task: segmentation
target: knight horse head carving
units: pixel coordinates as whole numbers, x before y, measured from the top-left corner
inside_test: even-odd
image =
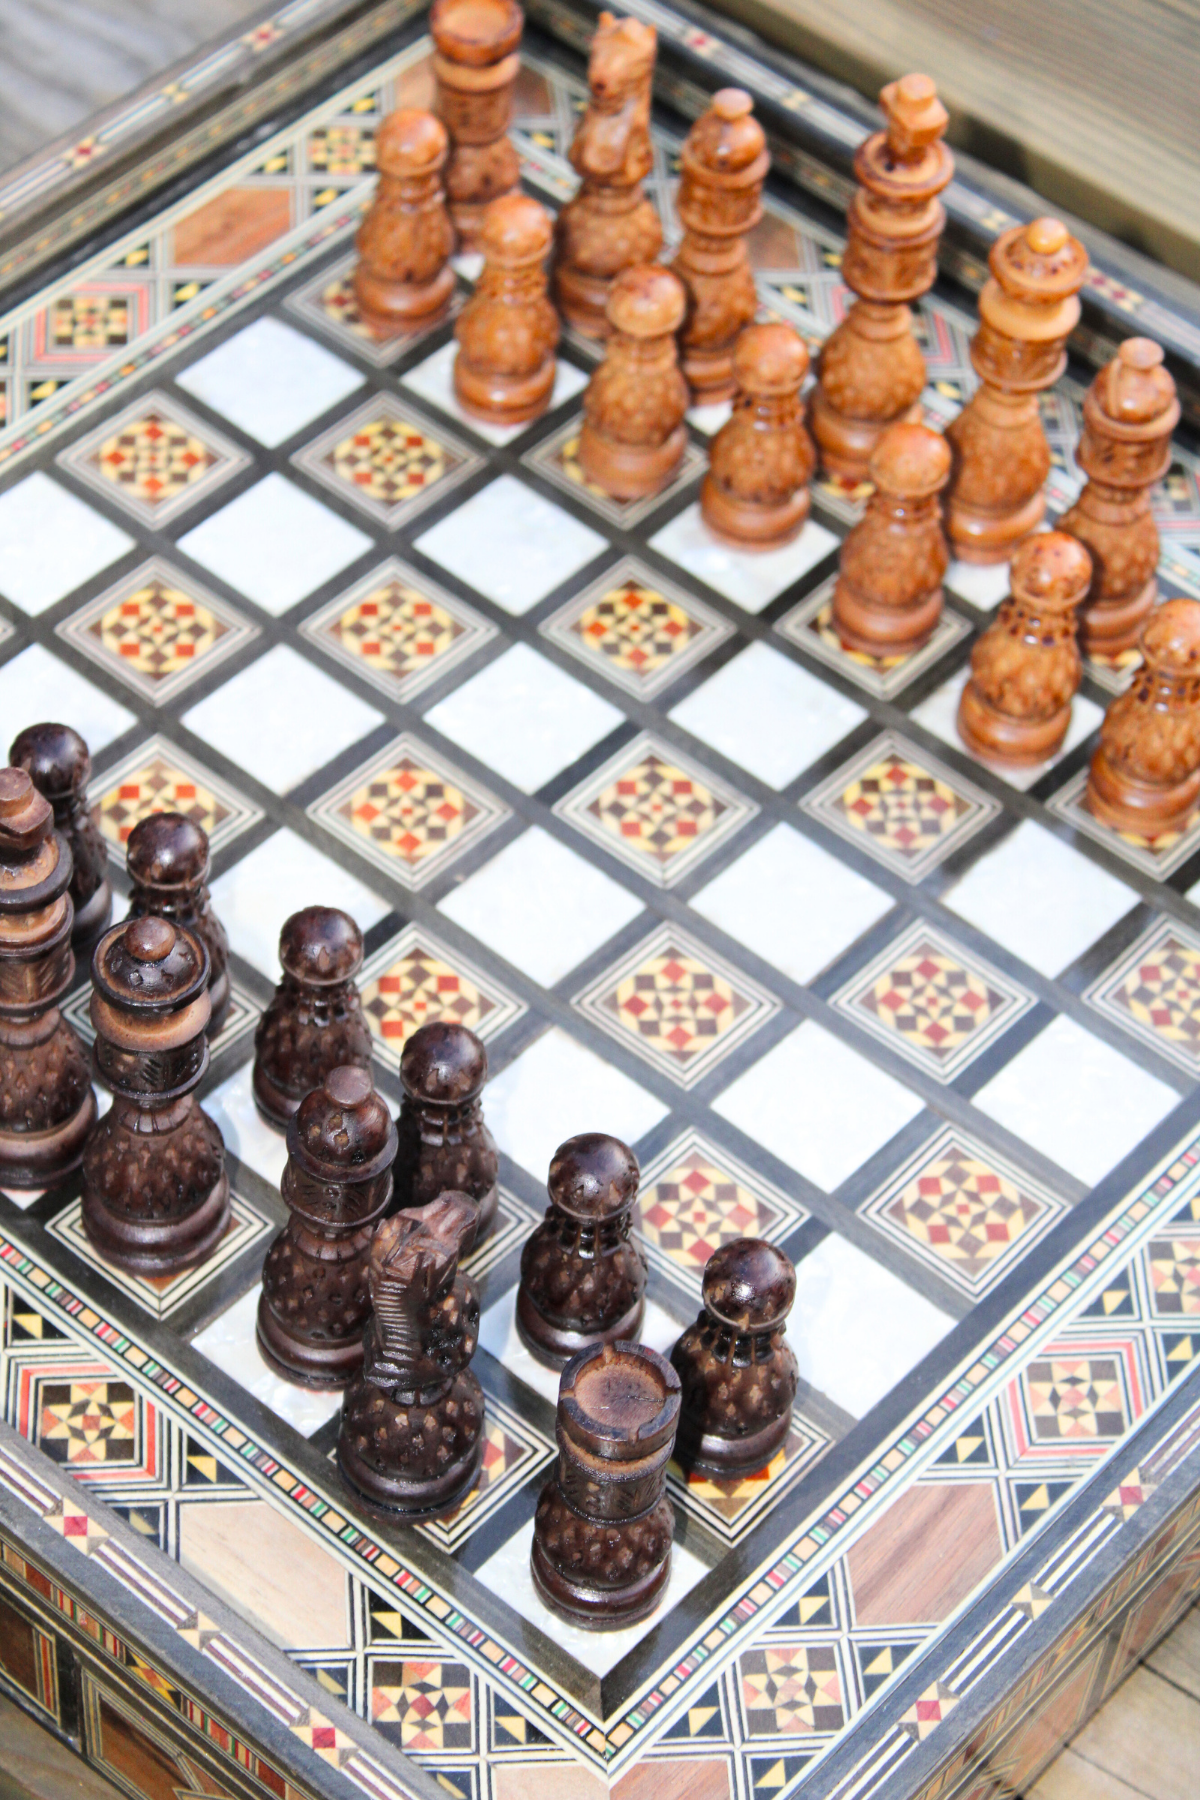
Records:
[[[462,1242],[474,1229],[478,1209],[466,1194],[448,1190],[423,1207],[400,1212],[380,1225],[373,1241],[368,1267],[368,1280],[375,1313],[365,1374],[380,1386],[416,1391],[443,1381],[460,1361],[459,1355],[446,1356],[448,1336],[465,1338],[467,1322],[442,1316],[454,1288]]]

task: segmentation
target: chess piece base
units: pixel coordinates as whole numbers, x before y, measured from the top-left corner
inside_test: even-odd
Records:
[[[1041,488],[1019,508],[1005,513],[991,513],[970,507],[952,495],[946,504],[945,527],[955,557],[962,562],[978,565],[987,565],[1008,561],[1017,544],[1036,529],[1045,515],[1045,492]]]
[[[338,1469],[344,1480],[373,1508],[383,1513],[403,1515],[408,1518],[431,1518],[450,1512],[470,1489],[476,1480],[483,1452],[483,1434],[481,1430],[475,1441],[459,1459],[435,1477],[418,1479],[382,1475],[365,1463],[342,1433],[337,1446]],[[385,1406],[396,1404],[385,1398]]]
[[[224,1236],[230,1216],[228,1177],[224,1172],[200,1206],[183,1219],[156,1221],[123,1217],[109,1208],[104,1200],[85,1186],[81,1216],[90,1243],[101,1257],[125,1271],[146,1276],[173,1275],[205,1260]]]
[[[684,349],[680,361],[683,374],[690,390],[692,406],[700,406],[715,404],[736,397],[737,385],[733,372],[733,342],[722,348],[710,350]]]
[[[1154,606],[1158,591],[1156,578],[1152,576],[1136,595],[1112,601],[1100,600],[1083,607],[1079,623],[1079,642],[1081,652],[1086,655],[1116,655],[1136,647],[1145,621]]]
[[[552,353],[532,375],[508,376],[498,373],[480,375],[468,365],[460,351],[454,363],[454,391],[463,409],[471,415],[498,425],[525,423],[537,418],[547,409],[555,380],[556,360]]]
[[[922,423],[920,406],[915,404],[903,410],[892,419],[880,420],[855,419],[841,413],[831,405],[819,383],[812,392],[809,404],[809,428],[818,448],[821,467],[825,473],[855,484],[868,481],[868,464],[879,438],[888,426],[902,422]]]
[[[973,681],[969,680],[961,697],[957,721],[958,731],[967,748],[986,761],[1020,767],[1037,765],[1048,760],[1061,748],[1070,724],[1071,706],[1069,702],[1044,718],[1025,720],[1008,717],[997,712],[977,690]]]
[[[531,1570],[535,1587],[547,1605],[585,1629],[602,1630],[633,1623],[654,1610],[669,1580],[671,1559],[669,1551],[661,1564],[636,1581],[623,1588],[590,1588],[568,1581],[548,1562],[535,1536],[532,1547]]]
[[[736,1438],[725,1438],[712,1433],[688,1436],[688,1421],[685,1414],[681,1421],[675,1457],[689,1471],[724,1479],[750,1475],[765,1469],[787,1438],[791,1422],[791,1407],[781,1417],[754,1433]]]
[[[1123,774],[1114,768],[1101,745],[1093,756],[1086,792],[1086,804],[1095,816],[1113,829],[1151,839],[1166,833],[1184,831],[1200,799],[1200,769],[1171,786],[1150,786]]]
[[[310,1388],[324,1390],[343,1388],[360,1372],[365,1357],[361,1330],[346,1340],[315,1343],[292,1336],[283,1329],[266,1302],[265,1295],[260,1295],[256,1329],[257,1345],[265,1360],[290,1382]]]
[[[790,500],[772,505],[756,503],[729,495],[710,474],[705,477],[700,496],[701,511],[705,522],[715,534],[742,549],[773,549],[790,541],[798,535],[809,515],[810,497],[807,488],[800,488]]]
[[[527,1349],[544,1365],[560,1369],[579,1351],[598,1344],[635,1341],[641,1328],[644,1311],[644,1296],[640,1296],[621,1318],[605,1331],[587,1333],[575,1332],[558,1327],[539,1312],[522,1286],[518,1291],[516,1314],[518,1332]]]
[[[649,447],[624,445],[606,437],[585,421],[580,435],[579,456],[586,479],[617,500],[633,500],[653,495],[668,485],[683,457],[686,446],[686,435],[682,425],[676,427],[661,445]]]
[[[97,1108],[94,1092],[89,1088],[81,1105],[72,1117],[60,1125],[42,1132],[20,1132],[0,1131],[0,1187],[20,1190],[50,1188],[78,1168],[82,1160],[85,1142],[96,1120]]]
[[[360,263],[354,273],[355,296],[366,323],[384,333],[405,331],[418,324],[429,324],[447,308],[455,286],[455,273],[447,263],[429,283],[409,283],[382,278]]]
[[[879,658],[907,656],[918,650],[929,640],[937,626],[943,610],[943,593],[940,585],[915,606],[882,607],[862,598],[846,578],[840,578],[835,589],[833,604],[833,624],[844,649]]]

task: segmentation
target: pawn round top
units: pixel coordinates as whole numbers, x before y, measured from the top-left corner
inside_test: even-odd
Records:
[[[749,325],[736,340],[733,359],[734,376],[740,390],[751,395],[779,396],[797,393],[808,371],[809,355],[803,340],[793,328],[780,322]]]
[[[1172,428],[1180,413],[1175,384],[1164,364],[1164,354],[1160,345],[1147,338],[1129,338],[1120,345],[1117,355],[1097,376],[1094,385],[1097,401],[1108,417],[1123,424],[1140,425],[1162,420],[1163,430]],[[1163,415],[1171,415],[1169,426]]]
[[[941,434],[919,423],[901,422],[888,427],[879,437],[869,462],[869,476],[879,490],[908,499],[924,498],[937,493],[947,484],[951,469],[951,453],[948,443]]]
[[[702,166],[717,174],[735,173],[745,169],[763,155],[766,145],[764,130],[753,115],[753,102],[749,94],[737,88],[726,88],[714,93],[707,110],[690,128],[685,148]]]
[[[575,1449],[608,1460],[629,1462],[650,1457],[674,1437],[681,1405],[681,1384],[675,1369],[662,1356],[642,1344],[624,1342],[590,1346],[577,1353],[564,1367],[560,1380],[557,1420],[562,1435]]]
[[[87,744],[77,731],[66,725],[48,722],[27,727],[15,738],[10,749],[11,763],[27,771],[39,791],[51,801],[85,789],[91,774],[91,763]]]
[[[205,992],[209,974],[209,952],[200,937],[160,917],[138,917],[110,928],[99,941],[93,960],[93,986],[108,1002],[125,1011],[144,1012],[177,1011]]]
[[[178,813],[155,813],[142,820],[132,831],[127,842],[127,868],[131,880],[140,886],[186,890],[193,889],[205,881],[209,867],[209,843],[204,829]]]
[[[457,1106],[474,1099],[481,1091],[487,1079],[488,1066],[486,1048],[478,1036],[465,1026],[447,1021],[432,1021],[415,1031],[404,1046],[400,1068],[402,1083],[407,1093],[417,1102]]]
[[[521,8],[512,0],[435,0],[429,15],[429,27],[438,51],[451,62],[474,67],[485,67],[512,53],[520,42],[524,20]]]
[[[374,1090],[369,1072],[357,1066],[341,1066],[329,1072],[321,1086],[308,1092],[288,1129],[288,1152],[299,1157],[314,1173],[337,1174],[374,1175],[394,1158],[397,1141],[396,1129],[384,1099]]]
[[[300,910],[287,919],[281,931],[279,943],[280,962],[285,972],[296,980],[310,986],[331,986],[351,979],[362,965],[364,951],[362,935],[355,921],[347,913],[335,908],[315,905]]]
[[[796,1282],[795,1269],[785,1252],[762,1239],[738,1238],[718,1248],[705,1264],[701,1293],[706,1310],[722,1323],[741,1331],[764,1331],[780,1326],[790,1311],[795,1297]]]
[[[1092,579],[1092,560],[1084,545],[1069,533],[1054,531],[1035,533],[1021,542],[1012,556],[1009,586],[1014,597],[1029,602],[1044,612],[1069,611],[1085,597]]]
[[[1041,217],[1024,226],[1012,227],[997,238],[989,254],[989,268],[1003,289],[1013,297],[1026,302],[1051,304],[1075,294],[1081,285],[1088,265],[1088,257],[1083,245],[1070,235],[1065,225],[1055,218]]]
[[[1146,662],[1163,674],[1194,678],[1200,671],[1200,601],[1176,598],[1166,601],[1152,613],[1142,633],[1141,646]]]
[[[571,1138],[559,1147],[550,1164],[548,1183],[549,1198],[558,1208],[576,1220],[590,1223],[620,1217],[631,1209],[637,1197],[640,1173],[634,1152],[620,1140],[602,1133],[584,1133]]]
[[[20,767],[11,767],[0,770],[0,843],[13,849],[22,850],[31,848],[48,838],[52,825],[52,810],[48,801],[36,788],[27,770]]]
[[[947,127],[949,116],[937,93],[936,85],[930,76],[912,72],[885,86],[880,93],[880,103],[886,115],[888,144],[893,154],[901,158],[922,153],[940,140]]]
[[[613,283],[606,305],[606,317],[614,330],[636,338],[652,339],[673,334],[682,322],[686,308],[686,293],[680,280],[667,268],[657,263],[627,267]]]
[[[376,137],[376,163],[381,174],[397,177],[414,177],[426,175],[442,167],[448,155],[449,143],[444,126],[430,111],[414,108],[401,108],[386,117]]]
[[[519,191],[498,198],[485,207],[479,241],[485,260],[502,264],[520,264],[542,260],[549,252],[553,236],[553,224],[547,209],[530,196]]]

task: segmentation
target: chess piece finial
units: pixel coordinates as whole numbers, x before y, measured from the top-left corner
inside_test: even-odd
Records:
[[[278,949],[283,976],[256,1029],[252,1087],[256,1105],[269,1122],[285,1129],[306,1095],[321,1084],[329,1070],[348,1065],[370,1068],[371,1041],[355,979],[363,960],[363,939],[355,921],[339,909],[312,905],[292,915],[282,927]]]
[[[375,1230],[391,1206],[397,1133],[386,1104],[374,1089],[367,1068],[351,1065],[333,1067],[304,1099],[288,1125],[288,1160],[281,1182],[281,1194],[289,1209],[289,1220],[267,1251],[257,1318],[257,1337],[261,1353],[289,1379],[311,1387],[342,1387],[363,1365],[363,1330],[371,1310],[367,1265]]]
[[[688,1469],[722,1478],[744,1476],[765,1469],[787,1438],[799,1376],[795,1357],[785,1338],[785,1322],[795,1298],[795,1269],[784,1251],[761,1239],[739,1238],[719,1247],[706,1263],[702,1285],[703,1311],[674,1345],[670,1358],[683,1386],[678,1450]]]
[[[1113,656],[1134,646],[1156,599],[1160,542],[1150,503],[1151,490],[1171,466],[1171,435],[1181,414],[1173,378],[1163,365],[1163,349],[1147,338],[1124,340],[1116,357],[1097,374],[1084,399],[1083,431],[1074,455],[1087,481],[1075,504],[1058,520],[1059,527],[1078,537],[1091,554],[1093,569],[1091,591],[1080,616],[1080,640],[1085,652]]]
[[[97,1113],[87,1056],[73,1028],[56,1005],[70,985],[76,965],[72,950],[71,849],[54,828],[52,808],[23,767],[0,769],[0,1186],[17,1189],[50,1187],[78,1166]]]
[[[11,765],[25,769],[37,789],[52,803],[55,827],[66,839],[72,855],[73,871],[70,891],[74,912],[72,944],[80,954],[88,954],[111,919],[112,893],[104,841],[87,805],[87,789],[91,774],[91,761],[86,741],[71,727],[50,722],[27,727],[14,740],[9,752]]]
[[[682,176],[676,207],[685,232],[671,266],[688,291],[688,311],[680,338],[683,370],[695,404],[706,404],[734,396],[733,349],[739,334],[754,318],[759,303],[745,239],[762,215],[761,192],[770,163],[764,131],[754,117],[750,95],[730,87],[714,94],[706,112],[692,125],[681,152]]]
[[[346,1391],[337,1454],[342,1477],[376,1506],[412,1517],[436,1515],[451,1510],[474,1483],[482,1454],[485,1397],[469,1365],[478,1337],[479,1299],[474,1282],[457,1268],[463,1239],[475,1226],[475,1204],[463,1194],[447,1191],[424,1207],[395,1214],[376,1229],[367,1266],[373,1314],[364,1334],[364,1367]]]
[[[406,107],[387,116],[376,138],[376,158],[379,174],[376,196],[355,240],[360,260],[354,274],[354,291],[362,316],[373,329],[386,334],[430,325],[448,306],[456,281],[448,260],[455,244],[441,176],[449,153],[446,129],[432,113]]]
[[[562,1372],[557,1409],[558,1461],[538,1500],[531,1556],[532,1580],[546,1604],[575,1623],[590,1629],[619,1628],[645,1616],[655,1608],[669,1580],[675,1515],[664,1488],[680,1413],[680,1380],[672,1366],[652,1349],[630,1342],[595,1344],[575,1355]]]
[[[888,123],[859,146],[854,163],[858,186],[847,213],[848,237],[841,267],[842,278],[856,299],[822,348],[810,409],[810,424],[825,470],[852,483],[863,480],[881,432],[895,422],[920,419],[918,402],[925,383],[925,362],[913,333],[911,305],[927,292],[936,277],[938,246],[946,218],[940,195],[953,177],[953,158],[942,140],[949,118],[928,75],[908,74],[884,87],[879,98]]]
[[[627,268],[613,283],[608,302],[609,337],[605,357],[592,376],[584,396],[584,419],[578,453],[587,480],[618,499],[633,499],[657,493],[671,481],[685,453],[686,437],[683,421],[687,406],[687,388],[678,366],[675,333],[684,315],[686,296],[676,276],[658,264]]]
[[[460,315],[454,331],[460,346],[454,364],[454,390],[466,412],[498,424],[522,423],[538,417],[548,407],[554,383],[559,322],[547,296],[546,260],[554,233],[549,213],[534,198],[518,192],[494,201],[485,209],[478,241],[486,262],[473,294]]]
[[[877,657],[904,656],[917,650],[935,631],[943,607],[942,581],[950,558],[941,522],[940,497],[950,476],[951,454],[943,436],[919,423],[904,422],[887,427],[878,437],[868,467],[875,488],[864,514],[842,543],[832,610],[833,625],[844,648]]]
[[[497,198],[517,190],[520,172],[518,157],[507,135],[511,117],[513,91],[519,70],[519,47],[525,16],[514,0],[435,0],[428,18],[434,43],[435,111],[445,127],[451,147],[444,180],[450,214],[462,251],[474,251],[485,207]]]
[[[1009,596],[972,650],[971,675],[960,699],[957,728],[966,747],[978,756],[1000,764],[1037,765],[1061,749],[1070,723],[1072,699],[1081,682],[1082,666],[1076,639],[1076,611],[1087,593],[1093,567],[1087,551],[1077,539],[1062,531],[1036,533],[1019,544],[1012,558]]]
[[[580,190],[558,214],[555,297],[566,321],[585,336],[605,339],[610,331],[606,308],[613,281],[628,267],[654,262],[662,246],[662,227],[653,206],[642,190],[642,182],[654,163],[650,134],[651,91],[657,43],[654,27],[602,11],[589,55],[589,101],[571,146],[570,161],[582,179]]]
[[[488,1073],[486,1047],[476,1034],[456,1022],[434,1020],[414,1031],[403,1047],[400,1070],[403,1089],[399,1119],[399,1152],[396,1169],[396,1206],[408,1210],[421,1208],[449,1189],[466,1196],[476,1208],[475,1228],[464,1237],[464,1255],[484,1239],[493,1223],[498,1202],[498,1152],[484,1120],[481,1097]]]
[[[1065,341],[1080,319],[1079,291],[1089,266],[1086,251],[1058,219],[1040,218],[1000,234],[989,253],[990,276],[979,298],[980,324],[971,345],[971,361],[983,384],[945,431],[956,457],[946,501],[946,529],[957,558],[974,564],[1006,561],[1019,541],[1037,528],[1045,512],[1044,484],[1050,468],[1050,451],[1041,421],[1038,394],[1056,383],[1066,364]]]
[[[1149,839],[1185,830],[1200,798],[1200,601],[1171,598],[1153,611],[1140,637],[1143,661],[1127,690],[1110,704],[1100,730],[1100,741],[1091,761],[1085,803],[1098,818],[1114,829]]]
[[[114,1102],[90,1136],[84,1153],[82,1219],[87,1236],[100,1255],[118,1267],[148,1276],[168,1275],[205,1260],[226,1232],[230,1210],[223,1141],[216,1123],[200,1109],[194,1091],[208,1069],[209,953],[200,933],[149,913],[111,927],[99,941],[93,962],[90,1014],[97,1033],[94,1054],[98,1071],[113,1091]]]
[[[128,918],[132,919],[152,913],[191,930],[203,939],[208,952],[211,1013],[207,1031],[211,1039],[219,1033],[230,1003],[229,947],[225,930],[213,910],[207,883],[211,865],[207,835],[199,825],[177,813],[152,813],[132,829],[126,844],[127,871],[132,885]]]
[[[550,1202],[544,1218],[527,1241],[522,1254],[516,1314],[519,1333],[531,1352],[547,1365],[562,1367],[574,1354],[591,1345],[635,1339],[642,1326],[647,1265],[630,1232],[632,1209],[637,1198],[639,1170],[633,1151],[615,1137],[588,1132],[567,1140],[556,1152],[550,1166],[548,1188]]]
[[[808,352],[801,337],[788,325],[774,322],[748,326],[737,339],[732,362],[738,391],[732,414],[710,444],[710,469],[701,488],[701,514],[712,530],[742,546],[767,549],[788,542],[801,529],[810,509],[808,485],[815,467],[815,453],[804,424],[800,390],[808,369]]]

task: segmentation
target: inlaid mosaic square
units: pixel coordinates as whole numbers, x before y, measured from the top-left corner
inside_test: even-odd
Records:
[[[738,1658],[737,1669],[744,1724],[748,1736],[798,1737],[839,1731],[846,1722],[848,1707],[835,1643],[811,1641],[791,1644],[782,1643],[748,1651]]]
[[[363,405],[292,456],[293,463],[344,499],[351,500],[389,529],[419,512],[433,500],[443,498],[484,463],[482,458],[438,424],[434,426],[408,404],[403,406],[389,394],[377,392]]]
[[[932,757],[888,733],[875,740],[850,763],[802,800],[801,805],[812,815],[911,882],[919,881],[1000,812],[999,804]]]
[[[402,735],[372,761],[308,807],[308,815],[406,886],[419,889],[509,816],[509,808],[409,734]]]
[[[514,1411],[488,1395],[484,1426],[484,1443],[479,1477],[469,1493],[450,1513],[440,1518],[419,1523],[416,1528],[444,1549],[452,1550],[474,1532],[518,1490],[531,1481],[557,1455],[553,1442],[542,1437]]]
[[[688,1474],[673,1460],[668,1467],[668,1484],[677,1503],[700,1519],[727,1543],[739,1542],[803,1474],[810,1470],[831,1447],[832,1440],[824,1431],[797,1413],[785,1443],[765,1467],[746,1476],[719,1479],[693,1472]]]
[[[1145,1256],[1151,1291],[1151,1305],[1156,1316],[1166,1317],[1194,1316],[1200,1314],[1200,1232],[1181,1232],[1150,1241]]]
[[[419,1027],[436,1019],[446,1019],[465,1026],[487,1041],[528,1010],[523,1003],[425,927],[415,923],[366,961],[358,979],[364,1012],[379,1058],[397,1071],[407,1038]]]
[[[1018,1378],[1005,1387],[1000,1414],[1008,1444],[1010,1467],[1059,1466],[1068,1471],[1079,1461],[1089,1463],[1103,1455],[1107,1446],[1124,1435],[1145,1411],[1152,1377],[1145,1359],[1145,1350],[1136,1328],[1121,1334],[1114,1319],[1108,1332],[1057,1340],[1028,1363]]]
[[[1192,1073],[1200,1072],[1200,936],[1172,921],[1159,921],[1109,970],[1085,992],[1084,998],[1101,1012],[1152,1045],[1158,1051]]]
[[[132,343],[147,330],[152,316],[152,287],[146,280],[115,276],[109,280],[93,280],[61,295],[35,313],[32,321],[31,346],[34,363],[64,366],[73,371],[85,369]]]
[[[643,1169],[635,1219],[646,1254],[665,1272],[679,1281],[698,1299],[702,1274],[709,1257],[724,1244],[742,1236],[782,1242],[809,1216],[804,1207],[692,1129]]]
[[[380,333],[362,317],[354,290],[353,277],[358,255],[352,251],[327,265],[319,275],[288,295],[284,305],[301,318],[305,324],[316,327],[377,367],[386,367],[403,356],[423,337],[444,325],[445,317],[408,332]],[[449,310],[451,315],[459,310],[465,297],[461,289],[452,296]]]
[[[580,414],[525,454],[521,460],[556,486],[584,503],[610,523],[627,529],[684,491],[706,468],[706,455],[689,438],[676,476],[665,488],[651,495],[632,500],[618,500],[587,481],[579,456],[579,440],[583,422]]]
[[[656,885],[671,887],[758,812],[757,806],[679,751],[643,733],[555,806],[555,812]]]
[[[22,1435],[79,1482],[94,1484],[120,1480],[124,1486],[159,1478],[164,1450],[162,1423],[156,1408],[144,1400],[119,1371],[78,1351],[64,1356],[65,1345],[30,1345],[12,1355],[8,1419]]]
[[[1047,803],[1048,809],[1135,867],[1157,880],[1165,880],[1200,847],[1200,813],[1195,814],[1185,830],[1165,832],[1150,840],[1137,834],[1116,831],[1100,821],[1085,804],[1088,772],[1086,768],[1077,772]]]
[[[647,699],[661,691],[732,635],[734,628],[703,603],[632,558],[624,558],[540,626],[541,633],[628,692]]]
[[[58,634],[99,665],[157,705],[163,705],[257,637],[260,629],[194,579],[156,556],[56,627]]]
[[[145,396],[64,451],[57,458],[61,466],[148,525],[156,529],[219,488],[241,470],[250,466],[251,458],[220,433],[164,394],[155,392]]]
[[[779,1002],[762,987],[674,926],[664,926],[571,1002],[604,1030],[685,1087],[691,1087],[780,1009]]]
[[[82,1200],[75,1200],[47,1226],[47,1230],[154,1317],[164,1320],[221,1270],[227,1268],[256,1243],[274,1235],[278,1227],[260,1215],[236,1193],[230,1193],[230,1220],[223,1237],[204,1263],[168,1276],[144,1276],[121,1270],[107,1262],[92,1247],[82,1226]]]
[[[431,579],[393,557],[301,624],[300,631],[319,649],[400,702],[406,702],[498,635],[497,629],[462,601],[450,596]]]
[[[817,590],[778,621],[774,629],[798,648],[848,677],[860,687],[882,699],[891,699],[971,632],[969,624],[951,608],[945,608],[929,641],[915,652],[902,656],[878,657],[844,648],[834,627],[832,602],[837,576],[830,576]]]
[[[92,810],[114,860],[123,867],[127,840],[136,823],[156,812],[180,812],[205,829],[213,852],[262,818],[263,811],[161,735],[147,740],[121,762],[96,779],[92,789]]]
[[[370,1666],[370,1720],[381,1733],[403,1750],[413,1755],[472,1749],[474,1740],[473,1683],[467,1664],[426,1658],[411,1657],[402,1659],[372,1658]]]
[[[833,997],[833,1005],[897,1052],[941,1081],[951,1081],[1035,1003],[1032,995],[939,932],[920,922],[901,935]]]

